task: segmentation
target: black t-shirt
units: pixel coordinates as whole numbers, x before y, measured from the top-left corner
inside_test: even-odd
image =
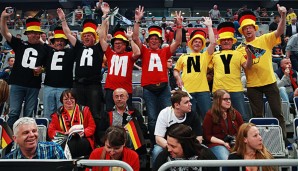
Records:
[[[75,71],[75,80],[77,83],[86,84],[101,84],[101,73],[103,58],[104,53],[99,43],[90,47],[88,47],[84,46],[81,42],[77,40],[74,48],[74,52],[76,57],[75,62],[76,62]]]
[[[15,53],[15,61],[14,66],[11,72],[9,83],[21,86],[33,88],[40,88],[41,84],[41,74],[38,76],[34,76],[33,69],[38,66],[42,66],[42,61],[46,58],[47,52],[47,50],[45,46],[41,44],[31,44],[27,41],[23,42],[23,41],[13,36],[10,43],[8,41],[8,43],[13,49]]]
[[[73,49],[65,49],[60,51],[56,51],[56,50],[48,46],[49,50],[48,56],[45,61],[45,65],[44,63],[46,74],[44,84],[53,87],[66,88],[70,88],[72,87],[73,79],[73,68],[74,64],[75,56],[73,52]]]
[[[185,121],[180,124],[184,124],[190,126],[194,132],[195,132],[197,136],[202,136],[202,128],[200,120],[197,113],[192,112],[188,112],[190,113],[187,113]]]

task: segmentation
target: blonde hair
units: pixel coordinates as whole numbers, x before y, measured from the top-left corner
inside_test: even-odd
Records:
[[[234,148],[232,149],[232,153],[233,152],[240,156],[244,157],[244,155],[246,152],[246,145],[244,142],[244,138],[247,138],[247,134],[251,127],[256,127],[256,125],[252,123],[245,123],[241,125],[238,131],[237,137],[236,138],[236,142]],[[260,150],[256,150],[255,160],[256,159],[272,159],[274,158],[272,155],[262,143],[262,149]],[[274,167],[266,166],[263,166],[262,169],[264,171],[269,171],[278,170]]]

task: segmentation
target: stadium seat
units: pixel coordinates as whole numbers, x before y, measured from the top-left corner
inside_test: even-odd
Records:
[[[38,141],[41,142],[45,142],[46,141],[47,133],[47,127],[44,125],[37,125],[38,131]]]
[[[287,126],[288,125],[290,124],[294,121],[290,120],[290,104],[288,102],[284,101],[282,101],[282,109],[283,115]],[[273,117],[272,112],[270,108],[270,106],[268,102],[266,102],[265,105],[265,117],[267,118],[271,118]]]
[[[286,149],[285,148],[285,144],[283,140],[283,136],[281,127],[277,124],[279,123],[277,119],[275,118],[253,118],[249,121],[252,123],[256,124],[256,125],[259,130],[263,140],[263,143],[269,151],[274,157],[286,157],[287,153]]]
[[[298,112],[298,107],[297,109],[298,105],[298,97],[294,97],[293,100],[295,108],[296,116],[297,118]]]
[[[49,120],[46,118],[35,118],[35,120],[38,126],[39,125],[43,125],[47,127],[48,127],[49,123]]]

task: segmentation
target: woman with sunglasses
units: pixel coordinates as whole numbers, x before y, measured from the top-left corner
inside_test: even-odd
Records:
[[[205,143],[211,150],[216,156],[220,160],[227,160],[231,149],[234,144],[238,129],[243,123],[242,117],[240,113],[232,107],[230,95],[226,90],[220,89],[213,92],[213,101],[212,108],[207,112],[203,122],[203,136]]]

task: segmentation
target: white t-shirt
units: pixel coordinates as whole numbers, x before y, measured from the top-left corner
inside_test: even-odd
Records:
[[[167,129],[167,128],[176,123],[181,123],[185,121],[186,119],[187,114],[185,114],[184,118],[180,119],[177,118],[174,113],[174,109],[171,107],[167,107],[162,110],[161,111],[158,116],[156,124],[155,129],[154,135],[159,135],[157,136],[165,137],[165,136]]]

